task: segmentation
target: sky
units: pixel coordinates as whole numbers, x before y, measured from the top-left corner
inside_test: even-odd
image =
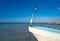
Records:
[[[54,19],[59,19],[60,21],[60,0],[0,0],[0,22],[29,22],[31,18],[31,15],[34,14],[33,21],[36,22],[48,22],[56,20]],[[37,12],[34,11],[34,7],[37,6],[38,10]]]

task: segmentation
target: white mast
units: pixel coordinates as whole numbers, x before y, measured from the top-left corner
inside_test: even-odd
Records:
[[[34,22],[33,21],[33,15],[35,14],[32,14],[32,19],[31,17],[30,23]]]
[[[35,3],[34,11],[37,12],[38,11],[37,4],[35,1],[34,5]],[[32,13],[32,18],[31,18],[30,22],[32,25],[33,19],[34,13],[33,15]],[[33,1],[34,3],[34,0]],[[38,2],[38,1],[37,0],[37,2]]]

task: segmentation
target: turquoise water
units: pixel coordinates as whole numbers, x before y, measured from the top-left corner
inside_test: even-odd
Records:
[[[45,27],[35,26],[32,28],[39,29],[46,30],[47,31],[55,33],[60,34],[60,30],[58,29],[49,28]]]
[[[0,41],[37,41],[36,37],[31,33],[29,32],[28,28],[30,25],[35,26],[40,26],[43,28],[40,29],[44,29],[47,30],[44,28],[42,27],[45,27],[48,29],[48,28],[52,28],[55,29],[60,30],[60,25],[51,24],[53,25],[45,24],[35,24],[23,23],[3,23],[1,24],[0,25]],[[40,28],[37,27],[35,27],[39,29],[41,28],[39,27]],[[53,31],[52,29],[51,31]],[[60,33],[59,31],[58,33]]]

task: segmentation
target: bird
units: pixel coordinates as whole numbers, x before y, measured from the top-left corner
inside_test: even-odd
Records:
[[[37,12],[38,10],[37,6],[34,6],[34,11]]]

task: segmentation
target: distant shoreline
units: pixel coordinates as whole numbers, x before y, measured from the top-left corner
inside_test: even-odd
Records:
[[[31,24],[28,22],[0,22],[0,24]],[[48,24],[50,23],[31,23],[34,24]],[[52,23],[54,24],[50,24],[51,25],[55,24],[56,25],[60,25],[60,24],[58,24]]]

